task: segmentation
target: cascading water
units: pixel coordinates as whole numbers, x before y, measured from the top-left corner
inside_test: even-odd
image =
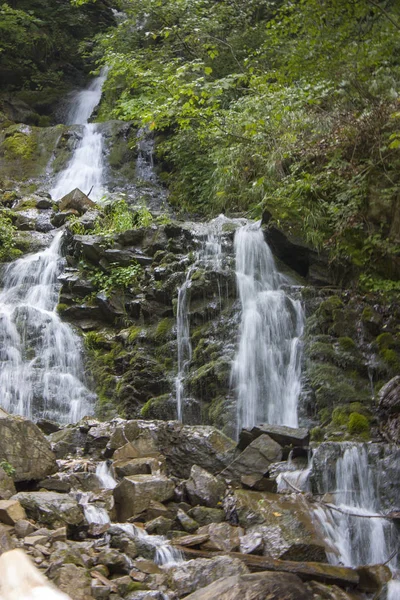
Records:
[[[177,315],[178,372],[175,381],[177,412],[178,420],[182,421],[183,415],[183,406],[185,398],[185,381],[192,357],[192,350],[190,338],[189,309],[190,297],[190,290],[192,283],[192,276],[196,269],[201,268],[211,271],[220,272],[223,268],[223,257],[222,236],[224,225],[238,223],[242,224],[243,220],[231,220],[221,215],[207,224],[205,228],[199,226],[195,233],[200,239],[200,247],[195,256],[195,260],[187,271],[185,281],[178,290]]]
[[[349,442],[340,444],[331,444],[340,452],[334,472],[331,467],[331,461],[324,466],[321,491],[332,494],[334,503],[339,510],[326,508],[321,506],[315,509],[315,515],[325,535],[328,545],[333,550],[327,555],[331,564],[342,564],[352,567],[363,565],[388,563],[394,573],[399,568],[397,555],[400,539],[395,527],[390,520],[381,518],[379,493],[380,481],[379,472],[369,464],[369,445]],[[388,586],[388,600],[399,597],[400,581],[393,579]]]
[[[49,248],[41,252],[24,257],[14,262],[7,267],[4,278],[4,288],[0,296],[0,389],[1,405],[6,411],[32,418],[43,417],[61,422],[75,422],[87,414],[91,413],[95,396],[86,388],[82,360],[80,339],[69,326],[61,321],[56,311],[59,288],[57,281],[61,268],[60,248],[62,233],[58,233]]]
[[[54,200],[58,200],[76,188],[87,194],[95,201],[102,197],[103,163],[102,153],[103,149],[103,137],[97,130],[97,125],[87,122],[100,101],[103,84],[106,78],[106,72],[104,68],[99,77],[95,78],[88,88],[77,93],[73,98],[67,120],[67,125],[83,125],[82,137],[66,169],[60,173],[56,180],[54,187],[49,191]]]
[[[265,242],[261,226],[257,223],[245,225],[237,231],[235,237],[236,272],[237,282],[242,309],[239,346],[232,369],[232,383],[237,392],[237,428],[239,432],[242,427],[250,428],[259,423],[265,422],[296,427],[298,425],[297,404],[301,388],[300,378],[301,372],[301,347],[300,338],[303,331],[304,315],[300,301],[291,299],[280,286],[291,282],[285,276],[278,272],[271,251]]]
[[[130,537],[134,540],[141,540],[143,544],[152,547],[154,550],[154,560],[156,564],[160,566],[165,565],[174,566],[184,561],[181,553],[178,549],[173,547],[165,537],[160,535],[149,535],[145,530],[129,523],[124,524],[120,523],[115,526],[122,530]]]
[[[102,461],[104,462],[99,463],[96,469],[96,474],[102,486],[106,489],[113,489],[116,487],[117,483],[112,473],[112,470],[110,466],[107,461]]]

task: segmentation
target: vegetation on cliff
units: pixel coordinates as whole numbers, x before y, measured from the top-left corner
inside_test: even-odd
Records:
[[[128,18],[117,28],[100,37],[95,51],[110,67],[101,116],[129,120],[146,125],[157,134],[157,150],[163,176],[171,189],[171,201],[185,210],[209,216],[222,211],[243,211],[257,218],[267,208],[276,223],[289,233],[301,234],[314,248],[329,250],[330,258],[357,276],[364,289],[396,289],[399,270],[400,211],[398,206],[400,153],[399,81],[400,9],[396,1],[343,0],[302,0],[297,2],[257,0],[215,2],[211,0],[133,1],[121,2]]]

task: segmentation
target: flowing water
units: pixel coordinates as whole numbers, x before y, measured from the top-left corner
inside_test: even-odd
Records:
[[[265,240],[259,223],[245,225],[236,232],[235,239],[236,273],[238,290],[242,308],[239,345],[232,369],[232,382],[237,394],[237,429],[250,428],[259,423],[280,424],[294,427],[298,426],[297,403],[301,388],[301,347],[300,338],[303,332],[304,316],[300,301],[291,299],[281,286],[291,282],[277,270],[273,256]]]
[[[103,488],[108,489],[113,489],[116,487],[117,483],[113,475],[111,466],[109,465],[108,461],[104,461],[99,463],[96,469],[96,474]]]
[[[54,186],[50,191],[52,198],[57,201],[77,187],[86,194],[90,194],[91,199],[96,200],[100,199],[103,194],[102,184],[103,178],[103,139],[101,133],[97,131],[97,125],[87,122],[101,99],[102,87],[106,77],[106,70],[103,70],[99,77],[95,78],[86,90],[79,91],[73,97],[67,119],[67,125],[82,125],[81,138],[66,169],[61,172],[57,178]]]
[[[141,541],[145,545],[152,547],[154,550],[154,561],[158,566],[167,565],[172,566],[177,565],[183,561],[182,553],[176,548],[170,545],[169,541],[164,536],[158,535],[149,535],[145,530],[130,523],[121,523],[116,526],[121,529],[130,537],[134,540],[136,539]]]
[[[3,281],[4,288],[0,295],[0,405],[8,412],[35,419],[41,417],[64,423],[75,422],[92,411],[95,396],[86,388],[82,357],[82,349],[80,339],[68,324],[61,321],[56,310],[59,288],[57,279],[62,267],[60,248],[62,234],[58,232],[49,248],[15,261],[7,267]]]
[[[388,563],[394,573],[398,570],[398,558],[394,553],[399,547],[400,537],[394,524],[389,519],[379,518],[382,514],[379,494],[380,482],[379,469],[370,464],[368,445],[349,442],[335,445],[340,452],[333,470],[332,460],[326,463],[323,476],[322,490],[332,495],[332,502],[340,511],[321,506],[314,511],[331,551],[327,556],[332,564],[342,564],[352,567],[363,565]],[[392,580],[388,587],[388,600],[400,597],[400,581]]]

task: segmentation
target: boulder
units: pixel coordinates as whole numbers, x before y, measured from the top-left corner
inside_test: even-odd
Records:
[[[89,573],[86,568],[80,567],[73,564],[65,564],[58,569],[57,569],[53,578],[53,581],[59,589],[69,595],[74,600],[90,600],[91,596],[91,578]]]
[[[253,441],[263,434],[267,435],[280,445],[283,447],[293,446],[291,447],[308,447],[310,440],[310,434],[308,429],[302,428],[294,428],[286,426],[276,425],[262,424],[254,427],[250,430],[244,429],[240,432],[238,447],[243,450]]]
[[[187,600],[268,600],[310,600],[310,596],[307,589],[298,577],[294,575],[283,573],[277,573],[263,572],[263,573],[240,575],[236,575],[218,580],[204,588],[197,591],[187,596]]]
[[[225,578],[234,575],[243,575],[248,573],[248,569],[240,560],[225,556],[221,556],[210,559],[198,559],[190,560],[177,566],[167,567],[162,568],[168,575],[168,587],[176,592],[177,596],[181,597],[200,589],[221,578]]]
[[[396,414],[400,413],[400,375],[393,378],[387,383],[383,386],[379,392],[378,398],[379,404],[379,408],[390,414]]]
[[[125,477],[122,481],[114,490],[114,496],[118,518],[122,522],[126,521],[131,517],[139,514],[150,506],[150,502],[153,500],[161,502],[171,499],[174,494],[175,486],[173,482],[165,476],[159,475],[147,475],[143,474],[133,476]]]
[[[100,552],[100,553],[97,557],[97,564],[105,565],[108,569],[110,573],[115,574],[128,574],[132,566],[132,562],[129,557],[124,554],[118,550],[111,548],[106,548]]]
[[[185,482],[185,488],[190,502],[193,506],[200,504],[214,509],[222,499],[225,492],[225,484],[202,468],[197,465],[193,465],[191,469],[190,478],[189,480]]]
[[[0,522],[1,522],[7,525],[14,525],[17,521],[27,518],[24,510],[20,503],[16,500],[0,500]]]
[[[18,482],[22,481],[39,480],[55,472],[57,468],[56,463],[56,458],[50,447],[49,443],[40,429],[30,421],[21,417],[7,415],[7,416],[0,418],[0,456],[15,469],[13,476],[14,481]]]
[[[199,526],[197,522],[185,513],[182,509],[178,509],[177,514],[176,516],[177,520],[183,529],[188,533],[193,533],[197,530]]]
[[[10,550],[14,549],[15,546],[14,541],[11,537],[10,532],[11,527],[0,523],[0,554],[1,554]]]
[[[282,496],[265,492],[263,493],[240,489],[234,491],[232,495],[226,499],[225,504],[227,516],[231,521],[239,524],[248,531],[250,527],[252,531],[261,535],[264,543],[264,555],[294,561],[311,561],[326,562],[325,544],[315,525],[310,507],[305,499],[299,495]]]
[[[165,458],[160,455],[159,457],[145,457],[123,460],[113,461],[113,467],[115,472],[118,477],[122,477],[140,474],[157,474],[165,472]]]
[[[6,473],[2,467],[0,467],[0,500],[7,500],[16,493],[16,490],[12,478]]]
[[[366,599],[364,594],[355,594],[354,592],[348,593],[339,587],[335,585],[326,585],[322,583],[315,581],[310,581],[305,584],[305,586],[310,593],[310,597],[314,600],[362,600]],[[378,600],[377,598],[374,600]]]
[[[78,427],[67,427],[59,431],[52,433],[49,437],[53,451],[58,459],[66,458],[69,455],[76,455],[86,445],[87,434],[80,431]]]
[[[240,539],[244,534],[244,530],[240,527],[235,527],[225,522],[223,523],[215,523],[204,526],[198,529],[197,532],[200,535],[208,535],[208,540],[201,545],[202,549],[229,552],[239,550],[240,544]]]
[[[75,210],[81,215],[90,209],[94,209],[96,207],[96,203],[91,200],[87,195],[77,188],[76,188],[61,198],[59,204],[59,211],[70,210]]]
[[[193,519],[201,526],[207,525],[213,523],[219,523],[225,521],[225,512],[221,509],[210,508],[201,506],[197,506],[188,511],[188,515]]]
[[[28,516],[38,522],[54,528],[66,525],[78,525],[83,522],[84,516],[81,508],[75,499],[67,494],[51,492],[20,492],[13,497],[14,500],[18,500],[25,510]]]
[[[231,482],[239,483],[242,477],[256,476],[260,481],[268,471],[269,466],[273,463],[282,459],[282,447],[267,434],[262,434],[252,441],[245,449],[220,475]]]

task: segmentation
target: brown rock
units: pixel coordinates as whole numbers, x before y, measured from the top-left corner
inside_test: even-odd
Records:
[[[226,487],[225,483],[221,481],[211,474],[197,465],[193,465],[191,471],[189,480],[185,482],[185,488],[191,504],[194,506],[200,504],[214,509],[222,499],[224,495]]]
[[[245,449],[221,474],[224,478],[232,482],[240,483],[241,476],[257,476],[261,480],[268,471],[269,466],[273,463],[282,460],[282,450],[281,446],[266,434],[262,434],[249,444]]]
[[[12,478],[8,475],[6,473],[2,467],[0,467],[0,499],[8,500],[12,496],[16,493],[16,490]]]
[[[229,552],[238,550],[240,546],[240,537],[244,535],[244,530],[240,527],[234,527],[228,523],[217,523],[208,525],[198,528],[198,534],[200,535],[204,534],[209,536],[209,538],[206,542],[202,544],[202,549]]]
[[[91,596],[91,578],[89,573],[85,568],[77,566],[73,564],[65,564],[58,569],[57,569],[53,580],[56,585],[64,592],[70,596],[74,600],[90,600]]]
[[[131,517],[138,514],[150,507],[150,502],[153,500],[161,502],[172,498],[174,494],[175,486],[173,482],[164,476],[148,475],[138,475],[134,476],[125,477],[119,485],[114,490],[114,496],[118,518],[122,522],[126,521]]]
[[[76,188],[70,192],[66,195],[62,197],[60,201],[59,206],[60,211],[69,210],[76,210],[80,214],[84,214],[88,210],[96,207],[96,203],[91,200],[87,195],[77,188]]]
[[[21,505],[17,500],[0,500],[0,521],[7,525],[14,525],[18,521],[26,518],[26,514],[24,509]]]

